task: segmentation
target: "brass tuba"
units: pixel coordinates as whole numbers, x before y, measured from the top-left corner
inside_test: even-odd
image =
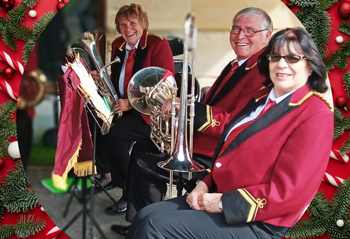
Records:
[[[183,69],[180,102],[180,110],[178,120],[177,133],[175,134],[175,104],[175,97],[173,97],[172,106],[172,136],[176,136],[176,140],[174,141],[175,138],[172,138],[172,142],[176,142],[175,147],[171,151],[171,155],[169,159],[158,163],[157,165],[162,168],[167,170],[179,172],[197,172],[205,170],[203,166],[197,163],[192,160],[193,146],[194,115],[195,89],[195,81],[194,66],[192,63],[192,77],[191,92],[188,96],[188,52],[192,51],[192,62],[194,62],[194,53],[196,46],[197,29],[195,25],[194,16],[188,13],[184,26],[185,35],[184,42],[184,52]],[[189,144],[188,146],[187,129],[188,120],[190,129],[189,132]],[[187,111],[189,111],[189,115],[187,118]]]
[[[90,31],[84,32],[82,36],[76,41],[71,45],[70,50],[72,52],[67,55],[73,54],[74,56],[78,54],[80,50],[87,53],[90,60],[94,65],[100,76],[100,79],[95,82],[95,83],[99,90],[99,94],[103,96],[106,100],[108,104],[110,109],[114,109],[116,101],[119,100],[115,89],[112,83],[106,70],[106,67],[110,65],[120,61],[119,57],[118,57],[108,64],[104,65],[100,54],[99,47],[99,43],[104,34],[100,31],[96,30],[94,31]],[[116,116],[120,118],[121,113]],[[87,60],[83,57],[82,55],[83,60]]]
[[[134,74],[129,83],[128,88],[128,98],[133,108],[143,114],[150,115],[151,123],[150,122],[151,130],[150,137],[154,144],[155,144],[159,151],[163,152],[166,151],[169,155],[171,148],[171,136],[170,132],[171,124],[171,116],[162,114],[161,110],[163,103],[166,99],[172,98],[173,95],[176,96],[177,88],[176,82],[173,76],[169,72],[162,68],[158,67],[147,67]]]

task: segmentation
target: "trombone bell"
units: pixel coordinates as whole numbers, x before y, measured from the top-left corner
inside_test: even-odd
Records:
[[[184,173],[189,172],[195,172],[204,171],[205,169],[203,166],[197,163],[191,159],[189,154],[187,148],[181,148],[171,156],[168,160],[159,162],[158,161],[157,166],[164,169],[169,171],[182,172]]]
[[[194,118],[194,87],[195,83],[194,70],[192,72],[191,92],[188,96],[188,52],[192,51],[192,60],[194,60],[194,53],[196,42],[197,28],[195,27],[194,16],[188,14],[186,18],[185,25],[184,52],[183,69],[180,102],[180,110],[178,120],[178,125],[174,150],[173,149],[169,159],[158,163],[157,165],[161,168],[171,171],[184,172],[197,172],[205,170],[203,166],[193,161],[191,157],[193,151],[192,146]],[[189,133],[189,146],[187,142],[187,127],[188,123],[190,128]],[[190,103],[188,103],[188,98],[190,95]],[[187,114],[190,118],[188,120]],[[189,114],[187,112],[189,108]],[[174,140],[173,136],[171,140]]]

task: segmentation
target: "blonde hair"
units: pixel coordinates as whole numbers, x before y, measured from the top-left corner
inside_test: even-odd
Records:
[[[149,25],[147,12],[143,10],[142,6],[138,4],[133,3],[130,5],[125,5],[121,7],[117,13],[115,19],[116,29],[120,34],[119,18],[125,16],[128,20],[129,18],[130,17],[137,17],[143,29],[148,30]]]

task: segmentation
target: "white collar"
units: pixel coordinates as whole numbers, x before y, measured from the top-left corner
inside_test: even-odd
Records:
[[[126,49],[129,51],[130,50],[137,49],[140,41],[140,38],[132,49],[131,47],[128,43],[127,41],[126,45]]]
[[[234,64],[236,61],[240,67],[245,61],[247,61],[250,57],[247,58],[242,60],[238,60],[238,58],[235,59],[232,64]]]
[[[280,103],[280,102],[291,94],[295,92],[297,90],[294,90],[288,93],[276,98],[275,91],[274,87],[270,92],[268,97],[266,101],[266,105],[269,101],[273,101],[277,103],[276,104]]]

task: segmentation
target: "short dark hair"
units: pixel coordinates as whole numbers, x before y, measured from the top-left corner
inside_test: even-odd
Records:
[[[143,10],[142,6],[138,4],[133,3],[131,4],[122,6],[118,11],[115,18],[116,29],[120,34],[119,18],[125,16],[128,20],[129,16],[133,16],[137,17],[140,22],[140,23],[143,28],[143,29],[148,30],[149,25],[147,12]]]
[[[305,56],[310,68],[312,69],[312,74],[308,77],[307,83],[312,90],[322,93],[326,92],[328,88],[326,84],[327,73],[322,59],[317,48],[308,32],[302,28],[297,27],[295,28],[287,28],[283,30],[279,31],[272,36],[265,50],[259,57],[259,62],[258,66],[260,73],[266,77],[266,80],[264,84],[266,86],[272,83],[270,76],[269,67],[269,62],[266,55],[273,53],[279,53],[282,48],[286,45],[290,52],[290,46],[293,45],[296,51]]]

